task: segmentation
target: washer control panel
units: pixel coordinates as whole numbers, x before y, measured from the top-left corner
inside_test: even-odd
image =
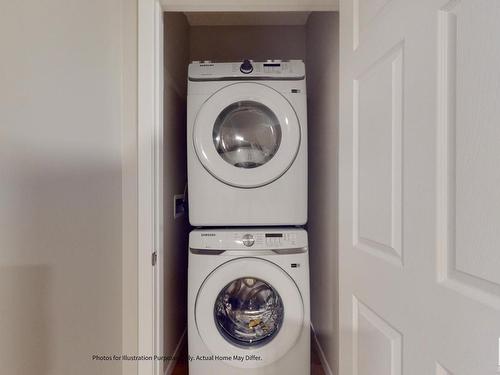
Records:
[[[237,250],[241,250],[258,249],[262,250],[285,249],[307,247],[307,232],[302,229],[289,228],[263,229],[237,229],[223,229],[205,230],[199,229],[195,230],[190,233],[190,247],[198,249]]]

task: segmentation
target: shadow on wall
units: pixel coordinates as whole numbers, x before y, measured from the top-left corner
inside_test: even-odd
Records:
[[[37,265],[27,265],[23,266],[4,266],[0,267],[0,326],[0,361],[2,368],[8,368],[11,374],[27,374],[48,375],[50,367],[50,338],[48,304],[50,300],[50,291],[51,275],[49,266]]]
[[[6,178],[2,183],[0,204],[0,374],[16,375],[35,374],[39,375],[68,374],[77,375],[105,373],[110,374],[121,374],[121,363],[117,361],[92,361],[92,354],[107,355],[121,353],[121,292],[121,232],[121,179],[120,160],[102,154],[102,150],[72,147],[60,142],[45,153],[39,152],[35,145],[16,146],[30,157],[22,158],[11,151],[8,164],[0,166]]]

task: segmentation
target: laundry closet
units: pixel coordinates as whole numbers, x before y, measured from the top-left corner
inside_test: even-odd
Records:
[[[182,206],[182,197],[188,195],[187,177],[186,120],[187,76],[188,64],[193,61],[210,62],[241,62],[247,58],[257,62],[299,60],[305,62],[307,91],[308,183],[308,218],[306,226],[309,238],[310,290],[311,322],[315,333],[310,343],[319,354],[316,359],[325,368],[336,366],[337,324],[337,211],[338,175],[337,160],[338,149],[339,35],[339,20],[337,12],[229,12],[164,12],[164,87],[163,170],[164,240],[163,353],[177,353],[186,341],[188,235],[191,229],[187,215],[174,210]]]
[[[498,231],[492,223],[498,223],[498,148],[498,69],[500,52],[494,36],[499,34],[499,3],[495,0],[430,1],[394,0],[217,1],[149,1],[139,2],[139,115],[138,140],[139,252],[139,293],[139,349],[143,352],[176,353],[185,346],[187,268],[189,223],[180,211],[186,190],[186,144],[186,115],[187,68],[190,61],[232,61],[246,73],[249,63],[242,64],[244,59],[273,63],[304,60],[307,80],[308,134],[308,220],[311,322],[315,333],[312,343],[328,374],[397,374],[408,373],[465,374],[494,373],[497,369],[498,339],[500,335]],[[207,309],[212,326],[220,323],[214,308]],[[151,373],[153,363],[139,363],[140,373]],[[252,239],[239,232],[241,246]],[[170,375],[173,361],[163,364]],[[216,149],[218,141],[212,132],[211,137]]]

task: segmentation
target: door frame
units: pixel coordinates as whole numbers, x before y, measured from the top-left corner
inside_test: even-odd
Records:
[[[163,10],[159,0],[138,0],[138,128],[137,132],[138,152],[138,297],[138,342],[137,351],[139,355],[151,355],[162,353],[162,336],[163,322],[158,317],[162,315],[163,306],[160,286],[163,280],[163,267],[155,266],[162,264],[163,254],[163,241],[162,237],[163,217],[162,193],[163,189]],[[137,370],[139,374],[151,374],[160,375],[159,361],[138,361]]]
[[[244,0],[237,3],[229,1],[207,4],[201,2],[164,0],[138,0],[138,114],[137,143],[138,179],[137,183],[138,195],[138,224],[137,306],[138,322],[137,327],[137,354],[142,355],[163,354],[163,323],[161,317],[163,313],[163,296],[161,287],[163,280],[163,186],[163,12],[212,11],[254,12],[263,11],[275,12],[304,11],[339,11],[339,0],[318,0],[289,4],[282,0],[271,0],[265,3],[252,0]],[[138,361],[137,375],[162,375],[160,361]]]

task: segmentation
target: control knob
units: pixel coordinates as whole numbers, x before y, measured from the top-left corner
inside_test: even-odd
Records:
[[[253,66],[250,60],[246,59],[245,59],[241,65],[240,67],[240,71],[245,74],[248,74],[252,72],[253,70]]]
[[[250,234],[246,234],[242,237],[242,241],[244,245],[244,246],[249,247],[253,246],[255,242],[254,236]]]

